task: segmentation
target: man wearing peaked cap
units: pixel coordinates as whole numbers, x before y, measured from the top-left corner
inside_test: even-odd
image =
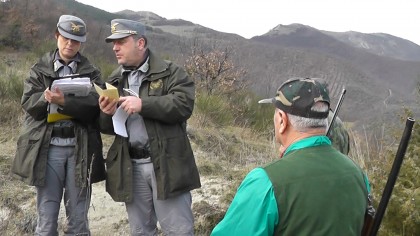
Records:
[[[261,103],[272,103],[279,108],[289,112],[291,114],[297,115],[301,112],[300,116],[306,117],[314,113],[310,110],[300,109],[299,106],[305,106],[305,103],[311,103],[315,101],[307,99],[313,96],[308,96],[311,90],[319,94],[319,96],[315,96],[317,100],[322,100],[329,103],[329,95],[327,89],[327,85],[324,80],[318,79],[306,79],[307,83],[299,83],[294,79],[290,79],[281,86],[283,91],[279,88],[275,98],[265,99],[258,102]],[[328,136],[331,141],[333,146],[341,152],[346,155],[349,153],[350,144],[349,135],[342,122],[338,116],[331,126],[331,131]],[[292,97],[294,90],[299,90],[303,93],[296,98]],[[333,119],[333,112],[329,108],[328,117],[328,123]],[[315,116],[319,115],[325,118],[325,114],[317,113]],[[285,86],[287,86],[291,89],[284,91]],[[286,105],[296,103],[291,107]],[[317,91],[319,87],[320,91]],[[293,111],[290,109],[296,109]]]
[[[107,191],[115,201],[125,202],[127,213],[132,235],[156,235],[158,221],[164,235],[194,235],[194,218],[191,208],[192,199],[190,191],[201,186],[198,170],[186,130],[186,123],[193,111],[195,95],[195,86],[193,80],[189,78],[184,69],[170,61],[162,60],[148,47],[145,26],[140,22],[123,19],[113,19],[111,23],[111,35],[104,40],[112,45],[119,67],[110,75],[108,82],[117,87],[121,96],[118,101],[101,96],[99,100],[101,110],[100,123],[102,133],[116,135],[107,157]],[[125,112],[128,116],[126,124],[127,134],[114,132],[112,117],[118,108],[120,112]]]
[[[325,102],[329,107],[330,101],[328,93],[326,87],[318,81],[313,79],[304,79],[294,78],[296,79],[291,79],[282,84],[277,91],[275,98],[265,99],[258,102],[261,103],[273,103],[276,107],[293,115],[297,115],[302,117],[311,118],[326,118],[328,115],[328,109],[325,111],[320,111],[312,109],[312,106],[317,102]]]
[[[369,184],[363,171],[348,157],[331,146],[331,141],[325,136],[330,103],[328,91],[324,84],[315,79],[305,78],[293,78],[283,83],[278,89],[276,94],[273,98],[263,99],[258,103],[272,103],[275,108],[273,120],[275,129],[275,139],[283,148],[282,158],[266,165],[252,170],[245,178],[241,184],[223,220],[213,229],[212,236],[221,235],[329,235],[360,235],[363,224],[364,216],[368,201]]]
[[[102,150],[102,143],[97,120],[99,114],[98,95],[93,88],[86,96],[75,96],[64,93],[58,88],[50,89],[54,80],[58,80],[65,76],[79,74],[89,78],[91,82],[103,86],[100,72],[87,58],[80,54],[81,43],[86,41],[86,24],[82,19],[71,15],[63,15],[59,18],[55,32],[55,37],[57,41],[57,49],[43,55],[39,60],[30,70],[29,76],[24,82],[24,89],[21,101],[22,108],[25,112],[25,123],[17,144],[17,149],[11,171],[13,175],[28,184],[36,186],[37,220],[35,235],[59,235],[58,228],[58,218],[61,200],[65,202],[67,224],[64,228],[64,235],[90,235],[88,220],[88,212],[91,196],[91,184],[105,179],[105,168]]]
[[[109,43],[116,39],[119,39],[127,37],[131,35],[135,35],[144,36],[145,34],[145,26],[139,22],[130,20],[122,19],[115,19],[111,21],[111,35],[104,40],[108,43]]]

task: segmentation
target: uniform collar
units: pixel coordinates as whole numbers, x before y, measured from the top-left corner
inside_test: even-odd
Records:
[[[77,63],[80,62],[80,54],[78,53],[71,59],[69,64],[67,65],[65,65],[64,61],[61,58],[57,49],[56,52],[54,54],[54,60],[53,58],[54,66],[54,72],[56,72],[60,70],[63,66],[66,66],[70,67],[73,73],[75,73],[77,68]]]
[[[318,135],[320,136],[312,136],[298,141],[290,145],[286,150],[284,154],[284,156],[290,152],[294,150],[302,149],[302,148],[318,146],[325,145],[331,145],[331,141],[330,140],[327,136],[323,135]]]

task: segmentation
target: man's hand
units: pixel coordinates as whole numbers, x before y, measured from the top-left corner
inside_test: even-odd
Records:
[[[110,98],[104,96],[100,96],[99,99],[99,106],[102,112],[106,113],[104,114],[112,115],[116,112],[118,101],[114,99],[110,99]]]
[[[53,91],[49,90],[49,88],[47,88],[44,92],[44,96],[45,100],[49,102],[50,103],[59,104],[57,105],[63,106],[65,101],[64,96],[64,95],[59,88],[55,88],[55,90]]]
[[[126,96],[124,97],[120,97],[119,100],[123,109],[128,113],[126,114],[132,114],[140,112],[142,108],[142,99],[134,96]]]

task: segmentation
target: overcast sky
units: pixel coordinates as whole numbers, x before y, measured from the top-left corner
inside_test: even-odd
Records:
[[[114,1],[92,0],[77,0],[77,1],[111,12],[115,12],[126,9],[137,11],[149,11],[168,19],[183,19],[218,31],[238,34],[246,38],[264,34],[279,24],[285,25],[296,23],[307,25],[317,29],[336,32],[355,31],[363,33],[385,33],[409,40],[420,45],[420,1],[414,0],[354,0],[350,1],[336,0],[235,0],[211,0],[207,1],[193,0],[151,0],[147,1],[137,0],[122,0]]]

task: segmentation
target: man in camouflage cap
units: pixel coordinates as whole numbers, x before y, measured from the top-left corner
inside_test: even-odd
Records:
[[[224,218],[213,230],[212,235],[333,235],[359,235],[362,229],[365,210],[367,205],[368,183],[362,170],[346,156],[332,147],[329,138],[325,136],[328,120],[330,101],[327,88],[317,80],[306,78],[293,78],[282,84],[278,89],[275,97],[262,100],[258,103],[272,103],[275,107],[274,117],[275,137],[276,141],[284,147],[283,157],[263,167],[252,170],[245,178],[239,188]]]

